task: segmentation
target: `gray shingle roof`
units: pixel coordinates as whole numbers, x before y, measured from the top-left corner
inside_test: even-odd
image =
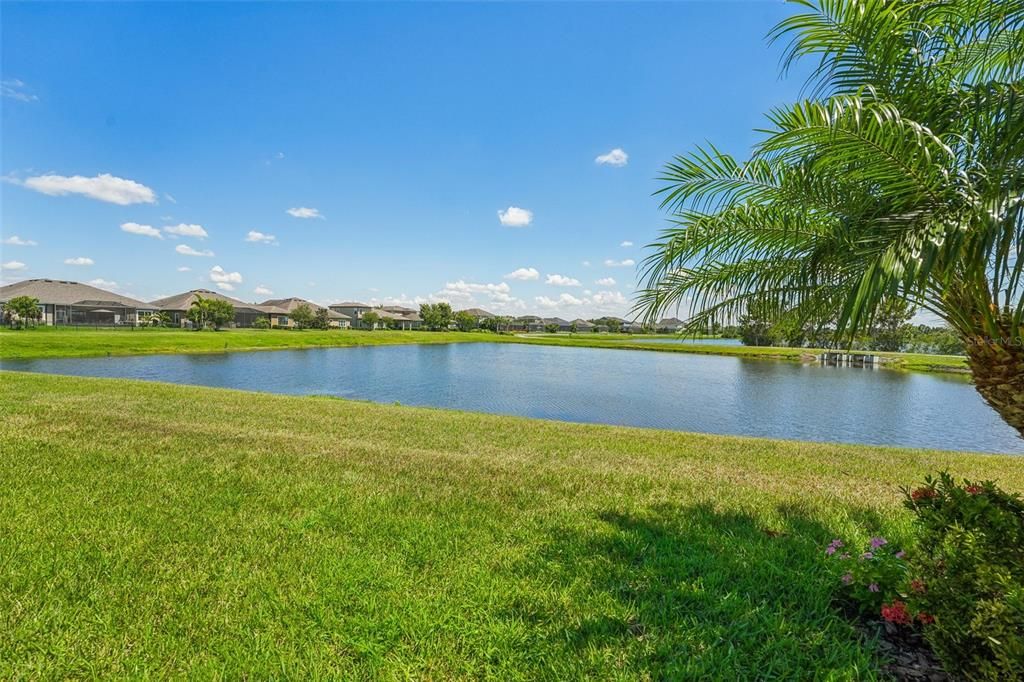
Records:
[[[154,305],[89,285],[71,281],[44,279],[31,279],[0,287],[0,302],[5,302],[17,296],[29,296],[38,299],[40,303],[62,305],[115,306],[149,310],[153,309]]]
[[[346,320],[352,319],[349,316],[320,305],[311,301],[297,297],[291,297],[282,299],[269,299],[263,302],[259,305],[274,307],[289,313],[299,306],[304,304],[308,306],[315,312],[321,309],[327,310],[327,319]]]
[[[492,313],[481,308],[470,308],[460,312],[465,312],[475,317],[480,318],[493,318],[497,316]]]
[[[197,298],[214,299],[228,302],[239,311],[252,311],[273,314],[285,314],[285,310],[272,306],[266,306],[242,301],[225,295],[219,292],[203,289],[196,289],[159,299],[151,302],[150,306],[156,306],[165,311],[186,311],[190,309],[193,303]]]

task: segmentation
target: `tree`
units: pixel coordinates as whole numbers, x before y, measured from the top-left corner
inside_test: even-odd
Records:
[[[17,296],[12,298],[4,304],[3,308],[4,316],[7,321],[16,323],[18,328],[25,328],[28,322],[37,322],[42,316],[39,301],[37,298],[29,296]]]
[[[143,316],[140,321],[143,325],[152,326],[167,326],[170,322],[170,317],[166,312],[154,311]]]
[[[1021,36],[1024,0],[950,0],[946,2],[813,0],[773,29],[772,40],[785,40],[784,68],[807,56],[816,61],[807,90],[812,98],[769,113],[767,129],[745,162],[708,145],[665,165],[661,195],[672,220],[647,260],[637,309],[652,318],[680,302],[690,303],[694,328],[742,314],[751,299],[764,299],[804,320],[835,319],[835,342],[848,344],[870,328],[886,300],[899,299],[939,317],[963,339],[977,391],[1024,437],[1024,200],[1024,41]]]
[[[234,320],[234,308],[231,303],[219,299],[207,298],[197,295],[193,301],[186,316],[198,329],[203,329],[209,326],[218,329]]]
[[[460,311],[454,315],[454,321],[457,327],[460,331],[467,332],[477,328],[477,319],[473,315],[466,311]]]
[[[738,323],[738,334],[742,344],[749,346],[772,346],[772,336],[771,331],[772,323],[764,307],[752,304],[744,315],[740,316]]]
[[[297,329],[304,329],[312,326],[315,320],[315,314],[311,306],[305,303],[300,303],[295,308],[290,311],[289,316]]]
[[[559,325],[556,323],[548,323],[544,325],[545,332],[552,334],[559,332]]]
[[[372,311],[368,311],[362,315],[362,322],[364,327],[370,330],[373,330],[381,319],[378,313]]]
[[[313,328],[323,330],[329,329],[330,324],[327,308],[317,308],[314,314],[313,321],[309,324]]]
[[[574,334],[578,332],[579,325],[578,324],[575,320],[571,322],[570,327],[570,334]]]
[[[870,349],[882,351],[901,351],[910,341],[915,331],[910,322],[916,312],[905,300],[893,298],[883,302],[875,314],[874,321],[869,332],[870,339],[868,345]]]
[[[425,327],[432,331],[447,330],[453,319],[453,312],[451,306],[446,301],[433,304],[421,304],[420,309],[420,316]]]

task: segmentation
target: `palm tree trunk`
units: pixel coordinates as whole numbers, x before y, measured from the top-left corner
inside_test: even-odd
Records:
[[[1024,439],[1024,347],[996,344],[975,338],[966,340],[966,352],[976,388],[989,405],[993,407],[1005,421],[1017,431]]]

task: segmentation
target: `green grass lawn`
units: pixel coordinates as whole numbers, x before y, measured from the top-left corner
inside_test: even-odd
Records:
[[[2,372],[0,387],[0,678],[227,677],[594,679],[871,679],[879,674],[873,650],[830,605],[832,586],[824,573],[822,547],[835,536],[860,539],[881,532],[897,542],[908,535],[908,517],[899,506],[897,487],[943,467],[965,476],[996,479],[1009,490],[1024,490],[1024,466],[1014,457],[774,441],[565,423],[308,397],[291,397],[153,383]]]
[[[500,342],[718,355],[791,361],[799,361],[822,351],[813,349],[689,344],[649,343],[650,336],[587,334],[561,334],[499,335],[485,332],[355,331],[302,331],[231,329],[214,332],[195,332],[176,329],[83,329],[67,327],[40,327],[21,331],[0,328],[0,359],[30,359],[52,357],[77,357],[163,353],[194,353],[417,343]],[[893,353],[882,353],[887,368],[926,371],[967,372],[966,360],[960,356]]]
[[[491,334],[451,332],[307,330],[297,331],[241,329],[198,332],[179,329],[154,328],[94,329],[67,327],[39,327],[26,330],[0,329],[0,359],[30,359],[52,357],[77,357],[171,353],[207,353],[321,347],[425,343],[444,343],[468,341],[492,341],[497,337]]]

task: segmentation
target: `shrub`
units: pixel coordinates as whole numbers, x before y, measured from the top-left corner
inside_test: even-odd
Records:
[[[925,614],[925,636],[948,671],[970,679],[1021,679],[1024,674],[1024,503],[1019,495],[1006,493],[990,482],[955,482],[949,474],[941,473],[937,479],[927,478],[924,486],[905,491],[907,507],[915,513],[919,545],[909,558],[910,579],[906,591],[910,610]]]
[[[896,548],[883,537],[873,537],[863,552],[850,552],[841,539],[834,539],[824,552],[831,557],[847,600],[853,604],[864,614],[874,616],[885,615],[887,609],[900,598],[902,589],[906,581],[907,569],[905,552]]]
[[[260,316],[254,319],[252,326],[257,329],[269,329],[271,325],[270,320],[266,317]]]

